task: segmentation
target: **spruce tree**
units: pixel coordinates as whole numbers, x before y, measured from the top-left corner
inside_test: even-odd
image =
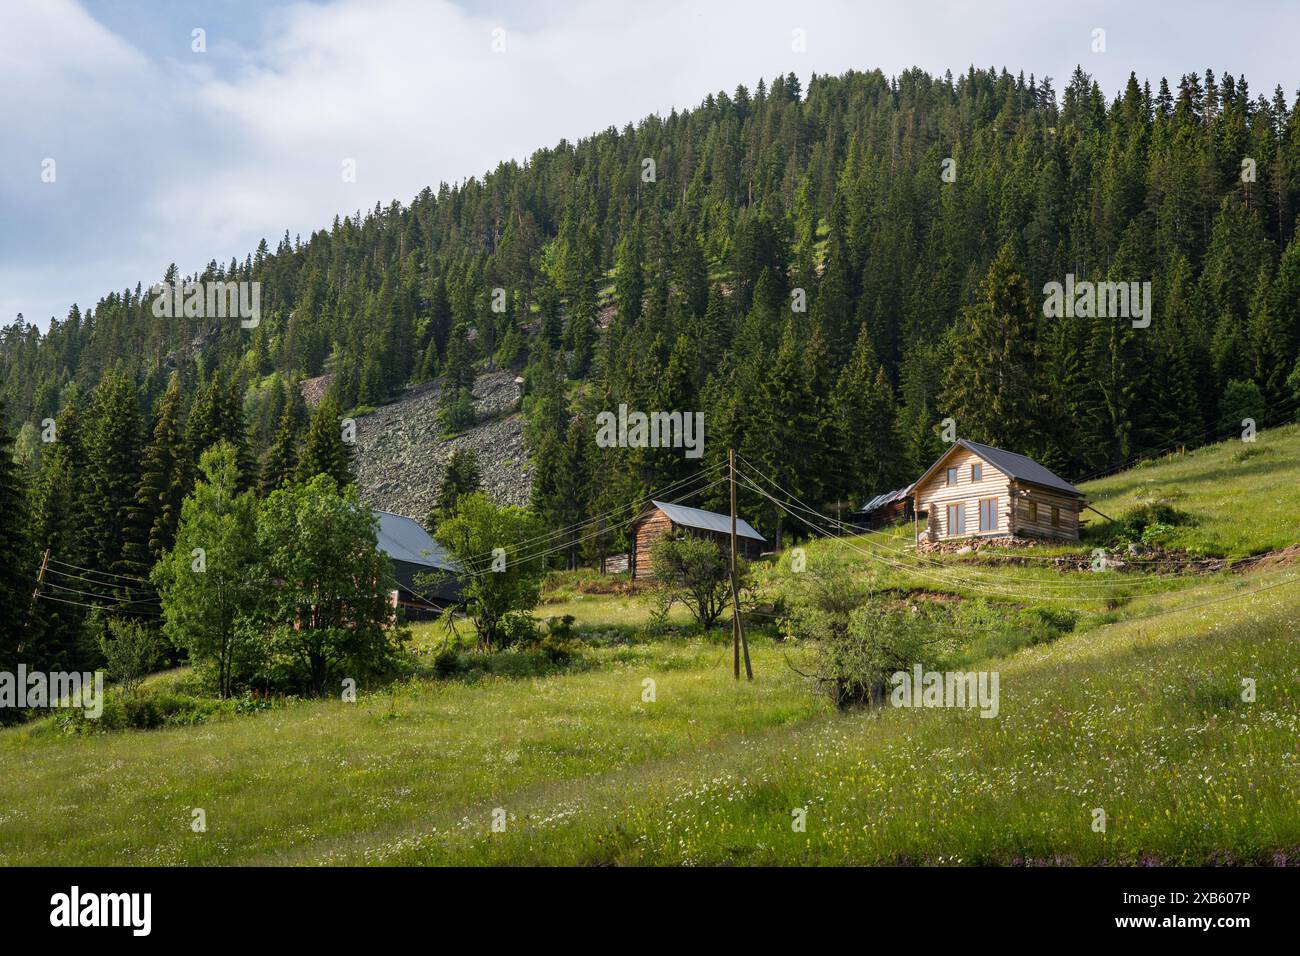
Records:
[[[109,372],[101,381],[95,391],[85,435],[87,482],[81,492],[84,496],[82,512],[88,516],[93,570],[121,573],[126,569],[121,565],[129,520],[139,486],[139,471],[142,446],[142,424],[135,387],[124,374]]]
[[[976,304],[965,309],[951,333],[948,365],[942,395],[942,408],[955,419],[958,435],[1030,455],[1036,453],[1045,392],[1038,317],[1031,301],[1027,282],[1018,270],[1011,245],[1004,245],[988,270]]]
[[[329,474],[340,488],[352,483],[351,464],[351,448],[343,439],[341,423],[341,410],[336,400],[328,394],[316,408],[312,416],[303,445],[297,476],[300,482],[308,481],[317,474]]]
[[[186,463],[180,419],[181,399],[179,374],[174,372],[159,405],[150,441],[145,448],[141,464],[141,478],[134,504],[128,514],[128,525],[122,563],[125,574],[146,578],[154,563],[172,546],[186,487]]]
[[[293,479],[297,463],[305,416],[305,407],[300,390],[296,384],[290,384],[288,397],[273,442],[264,459],[259,479],[259,494],[264,497]]]
[[[883,368],[876,359],[868,330],[864,327],[860,332],[849,363],[840,374],[834,393],[834,408],[837,431],[836,458],[842,473],[842,487],[851,496],[863,499],[891,489],[903,469],[897,446],[895,399]]]
[[[0,514],[4,515],[5,533],[0,536],[0,669],[11,672],[31,640],[29,617],[35,572],[29,530],[26,480],[22,468],[13,458],[12,439],[5,425],[4,405],[0,402]]]

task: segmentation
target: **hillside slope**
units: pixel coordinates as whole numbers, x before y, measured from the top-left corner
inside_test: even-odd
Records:
[[[357,444],[353,460],[358,489],[363,501],[373,507],[423,520],[435,505],[447,458],[456,448],[471,449],[478,460],[484,491],[500,504],[528,505],[531,488],[528,459],[523,440],[523,417],[518,408],[519,390],[510,371],[485,373],[477,378],[473,392],[479,423],[454,437],[445,438],[436,415],[441,386],[436,382],[410,389],[397,401],[357,419]]]
[[[433,680],[429,660],[445,636],[440,622],[419,627],[414,678],[365,693],[356,706],[333,700],[291,702],[267,712],[190,727],[62,738],[49,721],[0,733],[0,863],[477,863],[660,864],[1059,863],[1290,863],[1300,859],[1300,650],[1300,569],[1282,560],[1235,571],[1160,577],[1150,589],[1131,583],[1154,575],[1060,571],[1048,566],[946,560],[920,568],[883,550],[896,536],[828,540],[807,549],[810,570],[829,552],[888,554],[893,583],[906,588],[909,574],[953,599],[1041,603],[1088,611],[1071,634],[1008,654],[989,653],[969,666],[1000,673],[1001,701],[996,719],[959,709],[896,709],[835,713],[794,669],[807,670],[810,646],[777,642],[761,627],[751,634],[756,681],[733,682],[726,637],[650,637],[643,631],[653,603],[639,595],[572,595],[536,614],[573,614],[586,637],[575,664],[537,669],[528,652],[496,654],[489,674]],[[1088,488],[1106,510],[1120,511],[1149,483],[1198,519],[1186,532],[1251,553],[1298,536],[1275,516],[1300,506],[1295,464],[1300,427],[1264,432],[1253,454],[1230,443],[1116,475]],[[208,834],[189,831],[194,806],[207,811]],[[489,830],[495,808],[508,812],[506,833]],[[804,832],[789,825],[797,809],[807,811]],[[1106,814],[1105,831],[1092,828],[1097,809]],[[1231,506],[1262,495],[1266,504]]]

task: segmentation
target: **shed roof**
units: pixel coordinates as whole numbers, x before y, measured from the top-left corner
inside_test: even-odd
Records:
[[[392,559],[435,569],[457,572],[461,570],[459,565],[427,532],[418,522],[411,518],[375,509],[374,513],[379,520],[378,537],[378,549]]]
[[[675,524],[729,535],[731,530],[731,516],[682,505],[653,500],[652,504],[660,510]],[[745,521],[737,516],[736,523],[736,533],[738,537],[748,538],[762,542],[766,540]]]
[[[977,455],[1010,478],[1057,490],[1080,497],[1085,497],[1083,492],[1045,467],[1026,456],[965,439],[958,439],[950,449],[944,453],[916,483],[918,487],[956,447],[960,446]]]
[[[858,513],[866,513],[896,502],[907,496],[912,490],[913,486],[909,485],[902,488],[880,494],[869,500],[858,509]]]

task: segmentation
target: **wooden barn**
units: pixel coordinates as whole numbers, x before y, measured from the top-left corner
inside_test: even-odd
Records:
[[[715,539],[722,548],[730,548],[731,519],[729,515],[658,501],[651,501],[644,506],[632,525],[633,543],[629,556],[631,576],[636,580],[652,580],[654,576],[651,559],[651,547],[663,535],[679,531]],[[756,558],[761,552],[761,547],[765,540],[746,521],[736,517],[737,554],[747,559]]]
[[[440,611],[460,601],[461,589],[460,581],[455,577],[462,569],[416,520],[384,511],[374,510],[378,523],[378,550],[392,560],[397,588],[392,597],[393,605],[406,609],[407,618],[414,619],[434,616]],[[415,576],[440,571],[449,575],[435,587],[423,587],[416,583]]]
[[[875,496],[849,515],[849,523],[870,529],[878,528],[891,523],[912,519],[912,501],[911,494],[913,486],[909,486]]]
[[[918,529],[917,539],[933,541],[957,538],[1015,536],[1078,540],[1080,529],[1079,516],[1086,503],[1084,493],[1029,457],[960,438],[913,485],[913,506],[917,518],[926,517],[925,527]]]

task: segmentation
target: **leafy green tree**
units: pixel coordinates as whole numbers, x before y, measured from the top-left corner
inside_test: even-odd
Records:
[[[260,655],[258,598],[269,586],[260,574],[255,500],[251,491],[240,491],[236,451],[229,442],[220,442],[203,453],[194,489],[183,503],[174,546],[154,568],[151,578],[161,597],[164,634],[198,666],[210,670],[217,691],[223,699],[232,695],[239,681],[249,679]]]
[[[434,536],[464,571],[463,595],[477,630],[480,646],[486,650],[496,649],[509,642],[510,618],[531,611],[540,602],[540,587],[547,566],[541,553],[547,549],[539,541],[544,535],[543,525],[530,513],[515,506],[498,506],[480,491],[459,499],[456,513],[438,522]]]
[[[262,610],[270,624],[271,645],[275,653],[292,667],[307,688],[316,695],[323,694],[332,678],[358,678],[380,672],[388,666],[408,633],[396,625],[389,594],[394,590],[392,563],[377,548],[377,518],[360,503],[353,485],[340,486],[331,475],[321,472],[306,482],[279,489],[262,502],[257,518],[257,544],[262,554],[262,575],[269,584],[263,590]]]

